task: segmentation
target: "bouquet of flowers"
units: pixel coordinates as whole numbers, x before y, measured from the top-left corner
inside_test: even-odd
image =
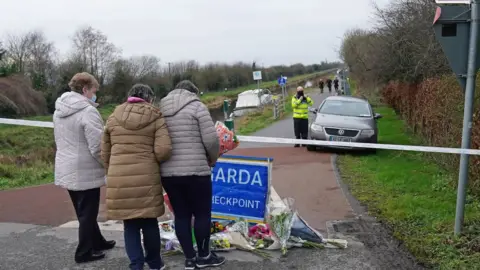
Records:
[[[251,252],[266,259],[272,258],[270,254],[264,251],[255,248],[242,234],[242,233],[235,231],[229,231],[228,234],[231,238],[231,245],[235,247],[240,250]]]
[[[264,258],[270,258],[270,254],[263,251],[256,249],[261,247],[258,246],[258,241],[250,241],[249,233],[249,224],[247,220],[243,218],[239,218],[233,223],[226,227],[226,231],[230,236],[232,240],[231,242],[232,246],[234,246],[238,249],[251,252],[255,254]]]
[[[161,222],[159,223],[159,227],[160,231],[161,241],[164,246],[165,251],[162,255],[167,256],[177,254],[182,252],[182,250],[179,242],[175,234],[175,229],[173,220],[168,220],[170,221]],[[142,236],[143,238],[143,233]]]
[[[271,235],[270,229],[268,225],[269,224],[263,224],[259,223],[259,224],[253,226],[249,228],[248,236],[251,238],[258,239],[263,239],[266,237],[270,237]]]
[[[219,220],[221,221],[212,221],[211,224],[211,234],[213,234],[225,231],[227,226],[232,222],[230,221],[225,221]]]
[[[290,237],[293,220],[294,212],[292,208],[294,200],[293,198],[285,198],[282,204],[271,204],[269,211],[268,224],[276,237],[279,241],[281,247],[282,255],[285,256],[287,252],[287,244]]]
[[[220,155],[221,155],[238,147],[239,143],[239,142],[234,132],[228,129],[228,128],[224,123],[217,121],[215,125],[215,126],[218,136],[220,140]]]
[[[268,224],[259,224],[252,226],[249,230],[249,234],[248,232],[249,237],[254,244],[255,248],[266,248],[272,245],[274,241],[272,238],[272,235],[269,227]]]
[[[215,251],[227,251],[233,249],[231,242],[232,239],[228,233],[223,233],[219,232],[221,233],[216,233],[211,235],[210,240],[211,249]]]
[[[295,212],[293,217],[293,221],[291,231],[291,237],[295,237],[311,242],[317,243],[321,244],[326,242],[325,241],[322,235],[308,224],[298,213],[299,212]]]
[[[229,232],[236,232],[240,233],[243,237],[248,238],[249,236],[249,225],[248,221],[244,218],[239,218],[227,226],[226,230]]]

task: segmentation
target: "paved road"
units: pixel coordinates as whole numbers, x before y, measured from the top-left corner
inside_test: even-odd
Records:
[[[121,232],[105,231],[104,235],[109,239],[114,239],[118,241],[118,246],[107,253],[107,258],[98,262],[80,265],[76,265],[73,261],[72,255],[74,254],[77,231],[73,229],[56,228],[31,225],[0,223],[0,269],[6,269],[25,270],[29,269],[50,270],[102,270],[128,270],[128,263],[124,249],[123,237]],[[352,246],[345,250],[307,250],[301,249],[291,250],[286,259],[275,258],[271,260],[262,260],[258,257],[244,252],[232,252],[227,254],[229,260],[225,266],[217,269],[224,270],[248,270],[252,269],[267,270],[301,269],[308,270],[328,269],[332,270],[365,269],[415,269],[411,268],[392,267],[384,259],[378,260],[375,252],[365,251],[360,246]],[[170,270],[183,269],[181,256],[164,258]]]
[[[276,122],[272,125],[250,135],[252,136],[271,137],[290,138],[295,138],[294,134],[293,125],[293,119],[291,116],[287,116],[287,118]],[[323,100],[330,95],[326,86],[323,94],[320,93],[320,89],[316,88],[307,94],[314,100],[314,108],[318,107]],[[255,143],[245,142],[241,143],[239,147],[244,148],[270,147],[284,147],[284,144],[275,144]]]

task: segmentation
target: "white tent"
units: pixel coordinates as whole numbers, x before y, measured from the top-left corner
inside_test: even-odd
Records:
[[[234,111],[234,116],[241,116],[246,113],[255,111],[263,105],[270,104],[272,101],[272,96],[269,90],[261,89],[255,89],[253,90],[248,90],[243,92],[239,94]]]

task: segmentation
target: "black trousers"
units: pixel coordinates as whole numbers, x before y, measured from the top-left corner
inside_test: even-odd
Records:
[[[124,220],[124,232],[125,248],[130,261],[130,269],[135,270],[144,269],[144,263],[146,262],[150,269],[160,269],[162,266],[162,262],[160,253],[161,249],[161,243],[159,226],[156,218],[137,218],[135,219]],[[143,246],[145,250],[145,255],[142,247],[141,232],[143,236]]]
[[[100,196],[100,188],[99,188],[80,191],[74,191],[68,190],[70,196],[79,222],[78,239],[79,242],[75,254],[75,259],[79,259],[87,257],[95,250],[100,250],[102,246],[106,241],[100,231],[97,221],[97,217],[99,212]]]
[[[198,257],[207,257],[210,253],[210,245],[212,197],[212,187],[211,176],[184,176],[180,177],[162,177],[162,183],[169,198],[175,217],[175,229],[177,237],[181,245],[186,258],[191,259],[195,258],[195,253],[192,241],[192,217],[194,217],[194,232],[198,250]]]
[[[296,139],[308,139],[308,119],[294,118],[294,131]]]

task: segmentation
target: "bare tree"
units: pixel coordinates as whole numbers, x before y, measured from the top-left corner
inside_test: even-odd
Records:
[[[32,79],[34,88],[46,90],[47,82],[52,79],[54,67],[54,60],[56,52],[54,44],[48,41],[43,32],[37,30],[21,34],[12,34],[8,35],[6,40],[8,52],[8,57],[13,63],[17,71],[29,76]]]
[[[55,79],[55,83],[56,87],[65,87],[73,76],[77,73],[85,71],[82,59],[78,54],[73,53],[61,61],[56,65]]]
[[[0,44],[0,60],[1,62],[3,58],[6,53],[6,51],[3,47],[3,45],[1,41]]]
[[[112,73],[112,64],[120,57],[120,51],[113,43],[109,42],[107,36],[102,33],[102,32],[91,27],[85,27],[76,31],[73,38],[73,44],[74,52],[81,60],[85,70],[91,73],[98,78],[99,81],[102,85],[104,81]]]
[[[160,65],[160,60],[158,57],[151,55],[144,55],[142,56],[137,56],[131,57],[128,61],[128,65],[130,70],[130,74],[131,74],[133,78],[138,79],[143,78],[147,76],[154,76],[158,74],[161,70]]]
[[[31,41],[29,33],[21,34],[15,35],[11,34],[7,35],[6,40],[6,45],[8,53],[8,57],[13,61],[20,72],[24,72],[28,60],[29,60],[31,53],[30,49]]]
[[[370,80],[378,79],[382,82],[387,82],[393,80],[412,82],[417,82],[429,77],[436,76],[450,72],[445,58],[431,28],[431,23],[433,19],[435,4],[433,0],[397,0],[384,7],[374,6],[374,15],[376,19],[376,24],[372,30],[357,29],[347,32],[344,38],[340,54],[342,59],[364,80]]]
[[[29,46],[28,50],[29,52],[28,67],[28,71],[34,73],[44,73],[48,70],[52,69],[53,65],[53,60],[56,54],[56,50],[53,42],[49,42],[46,38],[43,32],[39,31],[33,31],[28,34]]]

